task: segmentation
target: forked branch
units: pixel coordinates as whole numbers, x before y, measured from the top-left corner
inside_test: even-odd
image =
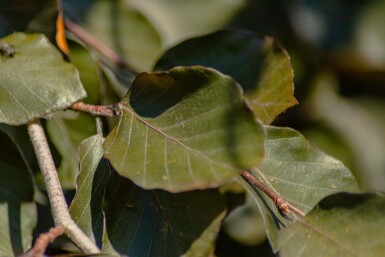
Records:
[[[273,191],[271,189],[256,178],[248,171],[245,171],[241,173],[242,178],[248,182],[252,184],[258,188],[263,192],[271,199],[272,199],[276,206],[279,212],[286,218],[287,218],[287,214],[293,213],[302,217],[305,216],[305,213],[293,206],[289,203],[283,199],[276,193]]]
[[[51,207],[53,218],[56,226],[63,226],[65,234],[70,237],[73,242],[86,254],[100,253],[100,251],[96,245],[88,238],[72,219],[69,213],[68,209],[53,160],[43,128],[39,120],[34,120],[27,124],[29,136],[34,148],[35,153],[43,176]]]

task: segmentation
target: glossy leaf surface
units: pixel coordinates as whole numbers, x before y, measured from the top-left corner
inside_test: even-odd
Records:
[[[305,138],[298,132],[292,129],[272,127],[267,127],[266,157],[264,161],[258,168],[253,170],[253,175],[284,199],[305,213],[307,213],[321,200],[326,196],[340,192],[357,192],[358,190],[356,182],[349,170],[340,162],[311,146]],[[248,185],[247,188],[257,202],[266,224],[268,237],[274,249],[276,245],[277,234],[278,230],[288,225],[289,221],[283,217],[278,211],[273,201],[257,189]]]
[[[107,137],[104,146],[106,151],[105,156],[112,164],[119,174],[131,179],[140,186],[146,189],[160,188],[175,192],[216,187],[235,178],[240,171],[256,166],[260,162],[264,149],[264,133],[262,127],[254,118],[252,113],[244,104],[241,88],[230,78],[214,70],[198,67],[181,67],[165,72],[151,74],[143,73],[136,78],[129,93],[120,104],[121,117],[118,124]]]
[[[273,39],[268,37],[261,38],[250,32],[231,30],[217,32],[209,35],[191,39],[183,42],[167,51],[158,62],[155,68],[157,70],[165,70],[180,65],[201,65],[214,68],[234,78],[243,88],[245,92],[245,98],[257,117],[262,120],[265,124],[270,124],[278,114],[297,103],[296,99],[294,98],[293,71],[289,57],[285,50],[277,46]]]
[[[59,53],[48,41],[45,36],[38,34],[29,35],[22,33],[15,33],[0,40],[10,46],[16,52],[11,56],[0,56],[0,122],[12,125],[18,125],[23,124],[31,120],[68,107],[75,102],[87,96],[80,82],[78,73],[74,66],[64,61]]]

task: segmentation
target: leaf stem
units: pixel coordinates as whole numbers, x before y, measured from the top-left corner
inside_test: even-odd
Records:
[[[29,136],[34,148],[41,171],[43,176],[51,207],[53,218],[56,226],[62,225],[65,229],[65,232],[71,239],[83,252],[87,254],[100,253],[100,251],[97,247],[83,232],[72,219],[69,213],[68,209],[53,160],[43,128],[39,120],[33,120],[27,124]]]
[[[64,234],[65,230],[64,226],[60,225],[57,225],[49,230],[48,232],[40,234],[35,243],[33,247],[28,252],[24,254],[19,256],[20,257],[38,257],[43,256],[44,253],[49,243],[54,241],[55,239]]]
[[[91,47],[112,62],[118,66],[126,69],[133,70],[130,66],[121,56],[104,44],[95,38],[82,28],[75,23],[67,19],[65,21],[65,25],[66,29],[79,39],[82,42],[88,46]]]
[[[272,199],[280,213],[286,218],[286,214],[291,213],[291,212],[296,214],[302,217],[305,216],[305,213],[293,206],[282,198],[268,187],[256,178],[248,171],[244,171],[241,173],[241,177],[246,181],[254,185],[267,195],[270,199]]]
[[[71,107],[72,110],[86,112],[96,116],[115,117],[114,118],[119,116],[114,105],[95,105],[87,104],[83,102],[78,102],[74,104]]]

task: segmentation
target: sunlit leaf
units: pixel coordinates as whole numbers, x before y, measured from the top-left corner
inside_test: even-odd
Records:
[[[190,255],[196,253],[206,253],[212,251],[212,245],[224,214],[224,201],[221,195],[217,190],[196,191],[186,193],[174,194],[158,190],[146,191],[136,186],[131,182],[112,171],[105,159],[101,160],[103,152],[101,136],[93,136],[80,144],[81,171],[78,181],[78,189],[70,208],[73,218],[85,232],[102,248],[103,252],[115,255],[140,256],[180,256],[184,254]]]
[[[15,125],[23,124],[32,119],[40,117],[58,110],[67,108],[73,103],[86,96],[86,94],[80,82],[78,73],[74,66],[62,60],[60,53],[49,43],[45,36],[38,34],[29,35],[21,33],[15,33],[0,40],[13,48],[15,52],[13,56],[0,56],[0,122]]]
[[[104,146],[106,151],[105,156],[112,164],[119,174],[131,179],[137,184],[146,189],[160,188],[175,192],[216,187],[237,177],[238,173],[245,169],[251,168],[260,163],[264,148],[264,133],[260,124],[255,120],[251,111],[245,106],[240,86],[229,77],[214,70],[196,66],[197,67],[179,67],[166,72],[149,74],[145,73],[139,75],[134,82],[129,93],[120,104],[121,117],[118,124],[110,133],[106,139]]]
[[[262,120],[265,124],[270,124],[278,114],[297,103],[296,99],[293,96],[294,91],[293,78],[293,71],[289,57],[285,50],[277,46],[273,39],[268,37],[261,38],[252,33],[248,32],[232,30],[227,30],[188,40],[168,50],[157,63],[155,69],[160,70],[170,69],[175,66],[188,65],[201,65],[214,68],[234,78],[243,88],[245,92],[245,98],[257,117]]]
[[[0,140],[1,144],[0,151],[0,216],[0,256],[15,256],[20,254],[27,250],[32,245],[32,233],[37,221],[37,213],[35,204],[33,202],[34,189],[31,175],[23,161],[16,147],[9,137],[0,132]]]
[[[385,210],[385,197],[371,195],[363,196],[358,195],[343,198],[343,204],[331,207],[318,207],[311,212],[304,218],[280,232],[279,239],[280,256],[285,257],[310,256],[335,256],[358,257],[380,257],[384,255],[385,247],[385,241],[383,240],[385,236],[385,218],[384,214]]]
[[[167,47],[181,40],[192,37],[212,32],[222,28],[245,4],[246,0],[224,0],[198,0],[192,1],[166,0],[162,1],[152,0],[143,1],[139,0],[125,0],[129,3],[134,6],[139,10],[150,20],[161,36],[163,43]]]
[[[263,163],[257,168],[252,171],[258,179],[288,202],[305,213],[309,212],[316,204],[326,196],[340,192],[357,192],[358,190],[355,179],[350,172],[342,163],[323,153],[310,145],[306,139],[299,133],[294,130],[286,128],[267,127],[266,157]],[[257,189],[251,187],[245,182],[243,182],[258,204],[265,221],[268,237],[273,247],[276,251],[276,242],[278,230],[288,225],[289,221],[283,217],[278,211],[273,201]]]

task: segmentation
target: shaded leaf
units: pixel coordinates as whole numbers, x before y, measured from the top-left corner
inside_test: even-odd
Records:
[[[70,213],[74,220],[85,233],[100,247],[102,246],[103,229],[104,216],[102,210],[102,204],[106,182],[108,180],[110,173],[108,169],[108,165],[106,160],[102,160],[103,152],[101,136],[95,135],[85,140],[79,145],[80,167],[80,172],[77,181],[77,190],[74,198],[70,206]]]
[[[48,9],[54,6],[57,8],[57,5],[55,1],[47,0],[14,0],[12,1],[2,1],[0,11],[0,37],[3,37],[15,31],[24,31],[28,29],[32,30],[36,28],[37,22],[40,26],[40,29],[45,26],[49,26],[48,19],[44,20],[46,23],[38,22],[39,17],[41,20],[44,16],[44,12]]]
[[[212,244],[224,213],[224,201],[222,195],[216,190],[197,191],[178,194],[174,194],[158,190],[146,191],[136,186],[128,180],[111,171],[110,167],[105,160],[101,160],[103,152],[101,136],[94,136],[84,141],[80,144],[81,171],[78,181],[78,189],[70,208],[71,214],[82,229],[102,248],[103,252],[114,255],[141,256],[179,256],[185,253],[192,254],[200,252],[207,253],[212,249]]]
[[[322,199],[326,196],[340,192],[357,192],[358,190],[355,179],[347,168],[340,162],[311,146],[303,136],[299,132],[287,128],[267,127],[266,157],[263,163],[257,168],[252,171],[257,178],[285,200],[304,212],[307,213]],[[280,215],[274,203],[259,190],[251,187],[245,182],[246,187],[258,204],[266,224],[268,237],[274,250],[277,250],[276,242],[278,230],[288,225],[289,221]]]
[[[383,256],[385,249],[385,243],[384,239],[385,235],[385,221],[384,217],[385,207],[385,198],[380,196],[370,195],[362,196],[356,195],[353,200],[345,197],[343,200],[343,205],[325,208],[319,207],[310,212],[309,215],[280,232],[279,239],[280,256],[285,257],[310,256],[314,256],[314,252],[318,256],[375,257]]]
[[[150,71],[153,64],[160,54],[161,48],[160,38],[155,30],[149,23],[144,16],[137,11],[125,1],[102,1],[98,0],[93,2],[88,8],[81,13],[80,20],[84,20],[83,25],[88,32],[99,40],[124,57],[131,66],[139,71]],[[77,10],[77,4],[85,4],[78,1],[70,4],[67,0],[64,7],[67,17],[72,17]]]
[[[15,256],[20,254],[27,250],[32,245],[32,233],[37,221],[37,214],[36,207],[33,201],[34,191],[32,179],[31,175],[28,170],[23,161],[20,161],[21,157],[16,147],[9,137],[0,132],[0,140],[1,144],[0,151],[0,229],[0,254],[3,256]]]
[[[141,1],[139,0],[126,0],[139,10],[150,20],[161,36],[163,43],[163,45],[167,47],[177,42],[187,38],[215,31],[225,26],[236,13],[244,6],[246,1],[242,0],[225,1],[219,0],[197,0],[188,2],[175,0],[158,1],[154,0]]]
[[[254,118],[252,112],[244,105],[241,89],[238,84],[229,77],[225,76],[214,70],[196,66],[196,67],[181,67],[165,72],[151,74],[145,73],[138,75],[132,86],[130,91],[120,104],[122,114],[116,127],[110,132],[104,144],[105,154],[119,174],[131,179],[137,184],[146,189],[161,188],[174,192],[215,187],[234,179],[240,171],[256,166],[260,162],[264,149],[264,133],[262,128]]]
[[[201,65],[214,68],[232,77],[241,84],[245,92],[245,98],[257,117],[262,120],[265,124],[270,124],[278,114],[297,103],[294,97],[293,72],[289,56],[285,50],[277,46],[272,38],[267,37],[261,38],[252,33],[248,32],[231,30],[217,32],[212,34],[188,40],[168,50],[157,63],[155,69],[158,70],[163,70],[182,65]]]
[[[77,147],[81,141],[96,133],[95,126],[95,119],[86,114],[67,111],[65,112],[59,112],[52,115],[46,124],[49,137],[61,156],[61,160],[60,165],[57,169],[61,185],[65,189],[75,189],[75,180],[78,173],[79,155],[78,157]]]
[[[106,218],[106,232],[103,239],[103,251],[109,252],[113,251],[130,256],[179,256],[187,252],[189,248],[196,240],[200,240],[191,252],[200,251],[205,252],[212,248],[213,236],[205,237],[211,240],[207,242],[206,249],[202,249],[202,241],[200,237],[216,218],[223,217],[224,202],[220,193],[215,190],[197,191],[175,194],[157,190],[146,191],[138,187],[128,180],[121,177],[115,173],[108,181],[106,190],[104,210]]]
[[[86,92],[84,91],[80,82],[78,73],[74,66],[62,60],[60,53],[49,43],[45,36],[38,34],[29,35],[21,33],[16,33],[0,40],[13,47],[15,53],[13,57],[0,56],[0,122],[12,125],[17,125],[25,123],[32,119],[37,118],[55,111],[67,108],[73,103],[86,96]]]

